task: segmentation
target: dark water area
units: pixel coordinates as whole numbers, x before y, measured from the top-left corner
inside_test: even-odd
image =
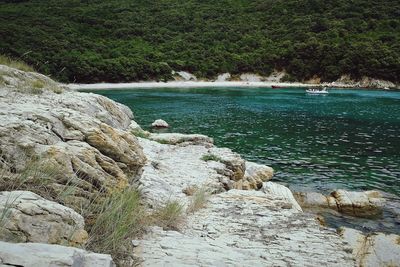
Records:
[[[155,119],[162,118],[172,126],[168,131],[187,133],[200,133],[213,137],[217,146],[228,147],[239,153],[246,159],[271,166],[277,171],[274,180],[286,185],[294,191],[315,191],[329,194],[333,189],[364,190],[376,189],[389,194],[393,201],[397,202],[400,196],[400,92],[372,90],[353,90],[331,89],[329,95],[309,95],[302,88],[281,89],[259,88],[179,88],[169,89],[100,90],[96,92],[128,106],[133,110],[137,122],[148,130]],[[385,217],[391,218],[390,225],[385,221],[386,225],[379,224],[365,227],[400,233],[399,217],[388,211]],[[362,225],[366,225],[363,219]]]

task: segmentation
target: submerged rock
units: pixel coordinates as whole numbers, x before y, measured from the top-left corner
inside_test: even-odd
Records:
[[[22,266],[26,267],[30,266],[51,267],[110,267],[114,267],[115,265],[110,255],[93,253],[81,249],[56,245],[33,243],[16,244],[3,242],[0,241],[0,266]]]
[[[73,210],[69,208],[43,198],[31,192],[25,191],[14,191],[10,192],[0,192],[0,214],[4,214],[1,219],[2,227],[0,230],[0,239],[12,242],[34,242],[55,244],[76,245],[81,245],[85,243],[88,237],[87,233],[84,229],[84,221],[83,217]]]
[[[152,127],[159,128],[168,128],[169,126],[169,124],[165,121],[161,119],[158,119],[154,121],[151,125]]]
[[[342,213],[358,217],[373,217],[381,214],[385,201],[382,195],[377,191],[352,192],[340,189],[333,192],[328,196],[325,196],[319,193],[311,192],[299,193],[295,193],[296,199],[303,208],[327,208],[336,210]]]
[[[352,249],[354,257],[356,258],[358,266],[368,267],[385,266],[400,266],[400,236],[393,234],[376,233],[368,234],[364,234],[360,231],[348,228],[342,228],[338,231],[345,241],[349,243]]]

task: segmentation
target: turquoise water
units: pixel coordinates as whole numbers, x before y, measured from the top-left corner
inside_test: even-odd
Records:
[[[372,90],[330,90],[330,95],[308,95],[301,88],[285,89],[255,88],[199,88],[195,89],[157,89],[105,90],[96,92],[129,106],[135,114],[135,120],[145,128],[150,129],[149,125],[157,118],[165,119],[172,127],[168,130],[185,133],[202,133],[214,138],[216,145],[228,147],[241,154],[244,158],[271,166],[277,171],[274,180],[286,184],[293,190],[306,191],[316,191],[328,193],[337,188],[356,190],[378,189],[400,197],[400,92],[395,92]]]

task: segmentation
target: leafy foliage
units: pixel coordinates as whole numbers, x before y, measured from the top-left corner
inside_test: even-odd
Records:
[[[314,0],[223,0],[219,1],[197,0],[178,1],[174,0],[139,0],[135,1],[121,0],[72,0],[68,1],[46,0],[7,0],[0,5],[0,53],[20,58],[32,65],[39,71],[53,76],[61,81],[80,82],[98,82],[102,81],[117,82],[154,79],[163,80],[171,78],[171,70],[186,70],[199,76],[211,78],[222,72],[238,73],[251,72],[267,75],[275,69],[286,69],[291,80],[304,80],[316,75],[325,80],[335,80],[343,74],[351,74],[355,79],[364,75],[394,81],[400,81],[400,2],[389,0],[376,1],[370,0],[334,0],[330,1]]]

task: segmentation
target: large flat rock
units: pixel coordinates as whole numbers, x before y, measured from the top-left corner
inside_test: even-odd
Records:
[[[320,227],[312,217],[300,211],[285,196],[257,191],[232,190],[213,196],[209,201],[206,208],[189,217],[186,226],[181,232],[171,231],[165,231],[160,228],[156,228],[139,243],[135,250],[136,255],[143,258],[142,266],[339,266],[355,266],[355,262],[349,248],[333,230]]]
[[[0,241],[0,266],[36,267],[116,267],[110,255],[93,253],[77,248],[54,245],[34,243],[14,244]]]

